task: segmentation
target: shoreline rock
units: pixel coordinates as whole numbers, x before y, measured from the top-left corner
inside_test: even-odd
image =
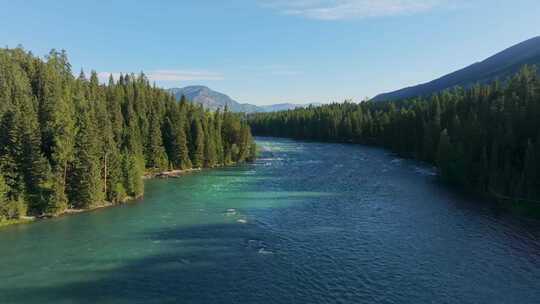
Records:
[[[156,173],[151,173],[149,172],[144,174],[143,179],[163,178],[161,179],[168,178],[177,178],[181,176],[189,173],[202,171],[202,169],[198,168],[192,168],[194,169],[175,170],[158,172]]]

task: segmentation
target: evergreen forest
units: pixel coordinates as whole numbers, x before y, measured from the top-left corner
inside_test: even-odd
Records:
[[[520,204],[538,204],[540,200],[540,81],[534,67],[524,66],[521,71],[506,80],[465,88],[458,87],[429,96],[397,101],[368,101],[357,103],[346,102],[273,113],[258,113],[250,115],[248,120],[255,135],[283,137],[315,141],[366,144],[387,148],[402,156],[427,162],[436,166],[442,179],[464,190]]]
[[[53,50],[43,59],[20,48],[0,50],[0,221],[17,219],[27,216],[52,216],[61,214],[70,209],[86,209],[121,203],[144,195],[143,174],[172,170],[187,170],[193,168],[209,168],[248,161],[256,157],[256,148],[248,125],[242,117],[227,110],[211,112],[189,102],[184,98],[179,102],[168,92],[151,84],[144,73],[120,75],[116,80],[111,76],[107,85],[100,83],[97,72],[92,71],[88,77],[82,70],[78,77],[74,76],[65,51]]]

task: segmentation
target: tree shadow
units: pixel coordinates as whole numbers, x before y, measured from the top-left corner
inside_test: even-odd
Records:
[[[278,254],[272,253],[270,235],[250,224],[217,224],[215,225],[202,225],[162,230],[139,236],[141,241],[161,242],[165,249],[160,253],[129,262],[115,269],[77,274],[77,276],[88,275],[88,279],[55,285],[45,283],[43,287],[0,288],[0,303],[259,303],[263,300],[274,302],[270,297],[278,298],[282,297],[270,292],[265,288],[270,285],[273,266]],[[81,261],[89,263],[93,261]]]

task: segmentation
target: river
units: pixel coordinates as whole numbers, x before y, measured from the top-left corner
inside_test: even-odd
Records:
[[[0,229],[0,303],[302,303],[540,303],[540,221],[520,218],[494,208],[492,204],[463,196],[440,184],[431,169],[417,162],[400,159],[384,150],[356,145],[306,143],[282,139],[258,138],[262,152],[256,164],[199,172],[176,179],[146,181],[146,198],[123,206]]]

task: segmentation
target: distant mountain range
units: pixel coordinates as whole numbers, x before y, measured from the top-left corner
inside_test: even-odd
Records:
[[[183,94],[190,102],[201,104],[206,108],[211,110],[224,109],[226,105],[231,111],[236,112],[254,113],[255,112],[271,112],[287,110],[309,106],[310,104],[305,105],[288,103],[283,103],[263,106],[259,106],[247,103],[240,103],[234,100],[227,95],[213,90],[205,86],[189,86],[182,88],[172,88],[168,91],[173,94],[179,101]]]
[[[405,99],[420,96],[427,96],[443,90],[457,86],[465,87],[469,87],[477,83],[485,83],[490,82],[496,79],[504,80],[518,71],[524,64],[540,66],[540,35],[511,47],[481,62],[475,63],[467,67],[437,79],[430,82],[378,95],[371,100],[376,101]]]

